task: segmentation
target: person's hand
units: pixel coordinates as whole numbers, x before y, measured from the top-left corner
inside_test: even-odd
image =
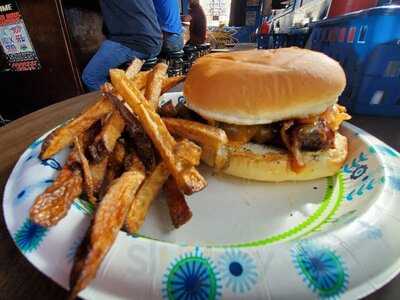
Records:
[[[190,15],[185,15],[181,17],[183,23],[184,22],[190,22],[192,18],[191,17]]]

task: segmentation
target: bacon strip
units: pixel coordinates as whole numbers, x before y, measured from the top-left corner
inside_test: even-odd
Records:
[[[297,172],[301,170],[304,166],[304,163],[302,155],[300,149],[301,146],[297,138],[293,138],[291,141],[290,135],[286,132],[295,124],[293,120],[289,121],[285,121],[282,126],[280,133],[281,134],[281,138],[291,155],[291,167],[293,171]]]

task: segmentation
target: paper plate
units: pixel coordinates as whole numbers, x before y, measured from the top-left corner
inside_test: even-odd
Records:
[[[209,184],[205,190],[187,198],[194,216],[189,223],[176,230],[172,229],[163,196],[154,202],[140,236],[131,236],[121,231],[115,243],[103,262],[95,280],[79,295],[88,299],[289,299],[337,298],[352,299],[367,295],[391,280],[400,270],[400,163],[399,153],[367,133],[349,124],[345,124],[342,131],[349,139],[349,157],[341,172],[335,176],[307,182],[289,183],[261,183],[215,174],[205,167],[201,169]],[[65,160],[67,150],[44,162],[37,157],[44,137],[40,137],[22,154],[6,185],[3,204],[4,214],[9,232],[22,253],[33,265],[66,289],[74,254],[88,227],[92,208],[80,199],[76,199],[67,216],[57,226],[47,229],[31,223],[28,217],[28,211],[33,201],[52,181]],[[183,99],[179,93],[166,95],[163,101]]]

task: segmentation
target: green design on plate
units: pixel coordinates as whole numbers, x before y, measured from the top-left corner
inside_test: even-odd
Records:
[[[336,175],[337,176],[327,178],[327,188],[323,199],[319,207],[314,213],[301,223],[290,229],[281,233],[264,238],[265,239],[245,243],[226,245],[216,246],[219,247],[257,247],[266,245],[286,240],[300,234],[303,236],[320,229],[320,228],[330,220],[340,206],[343,200],[344,194],[344,180],[341,172]],[[335,201],[334,205],[328,215],[320,222],[317,225],[313,226],[318,219],[324,214],[333,200]],[[337,198],[335,199],[332,198],[334,190],[334,179],[338,184],[339,189]]]
[[[89,202],[78,198],[73,202],[73,206],[84,213],[86,215],[92,216],[94,212],[94,206],[93,204]]]

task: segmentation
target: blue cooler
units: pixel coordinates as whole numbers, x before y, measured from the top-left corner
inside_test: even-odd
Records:
[[[391,116],[400,116],[400,6],[383,6],[352,13],[342,16],[317,22],[312,24],[312,33],[310,39],[311,49],[325,53],[339,62],[345,70],[348,82],[345,90],[340,99],[341,103],[354,113]]]

